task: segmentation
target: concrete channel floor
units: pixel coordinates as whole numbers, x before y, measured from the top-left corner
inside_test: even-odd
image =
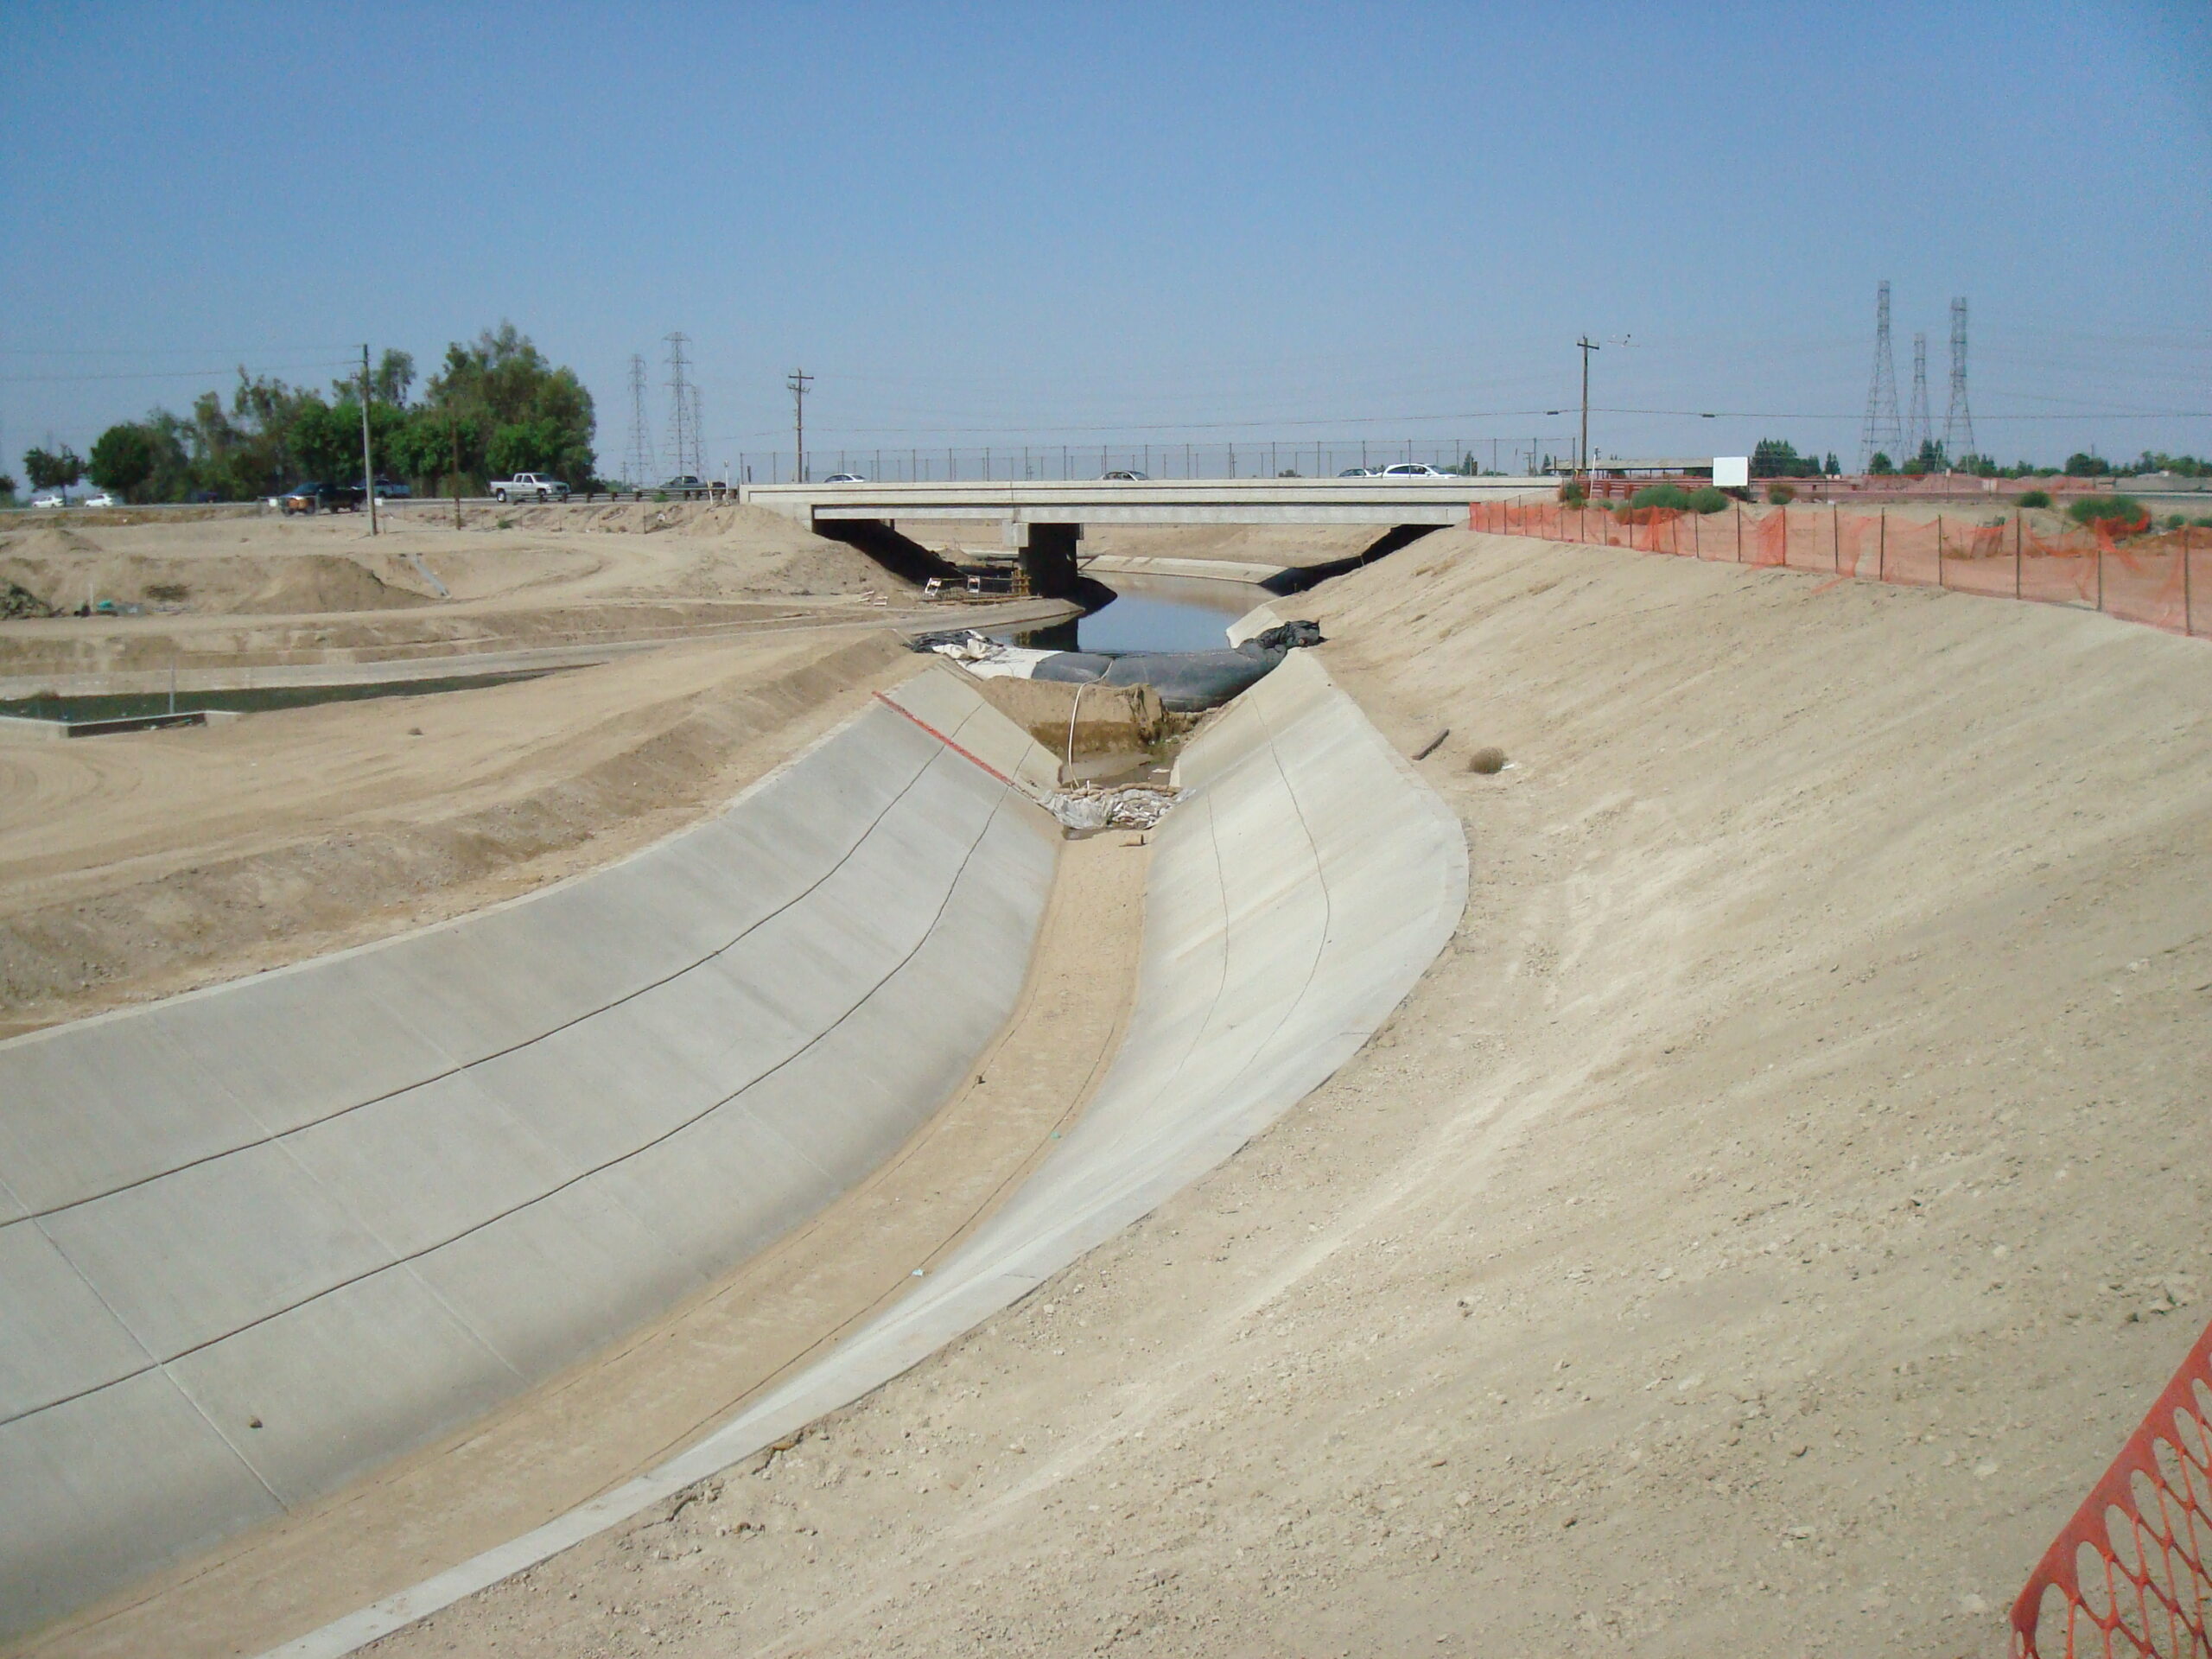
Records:
[[[104,1659],[146,1655],[190,1656],[257,1652],[545,1522],[677,1451],[769,1385],[791,1375],[922,1281],[912,1277],[955,1247],[1014,1191],[1085,1103],[1117,1051],[1135,985],[1148,853],[1135,834],[1110,831],[1064,846],[1036,954],[1014,1014],[979,1061],[976,1077],[876,1173],[799,1230],[676,1310],[444,1442],[42,1631],[9,1652]]]

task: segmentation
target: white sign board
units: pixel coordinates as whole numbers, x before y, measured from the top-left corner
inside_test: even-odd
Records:
[[[1748,457],[1735,456],[1732,457],[1714,457],[1713,463],[1713,484],[1719,488],[1747,487],[1750,481]]]

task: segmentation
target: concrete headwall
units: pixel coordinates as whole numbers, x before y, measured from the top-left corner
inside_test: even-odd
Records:
[[[880,703],[706,823],[611,868],[474,918],[234,984],[0,1044],[0,1631],[22,1630],[316,1494],[463,1421],[633,1326],[777,1237],[873,1168],[938,1107],[1016,1002],[1052,880],[1058,826],[1001,778],[1052,765],[974,693],[927,675],[922,690],[935,726]]]
[[[1458,823],[1307,652],[1298,652],[1237,700],[1185,750],[1179,774],[1192,792],[1156,831],[1136,1003],[1118,1058],[1084,1116],[1016,1195],[902,1301],[813,1367],[778,1387],[685,1453],[555,1522],[277,1649],[270,1659],[332,1659],[537,1561],[711,1475],[896,1376],[1152,1209],[1234,1152],[1351,1058],[1411,988],[1456,928],[1466,893],[1466,848]]]

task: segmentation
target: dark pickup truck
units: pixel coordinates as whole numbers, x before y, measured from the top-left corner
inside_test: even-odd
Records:
[[[305,482],[279,497],[281,510],[286,515],[321,512],[361,511],[366,493],[360,486]]]

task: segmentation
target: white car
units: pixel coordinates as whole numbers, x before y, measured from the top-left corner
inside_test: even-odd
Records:
[[[1395,464],[1382,470],[1377,476],[1396,480],[1449,480],[1457,475],[1440,471],[1426,464],[1408,462]]]
[[[825,485],[855,485],[866,482],[864,479],[859,475],[849,473],[837,473],[828,476],[822,481]]]
[[[114,508],[124,505],[118,498],[107,492],[102,492],[84,499],[79,505],[87,508]]]
[[[62,508],[68,505],[65,496],[50,491],[34,497],[29,504],[32,508]]]
[[[1340,471],[1336,476],[1342,478],[1363,478],[1376,476],[1375,473],[1364,467],[1350,467]]]

